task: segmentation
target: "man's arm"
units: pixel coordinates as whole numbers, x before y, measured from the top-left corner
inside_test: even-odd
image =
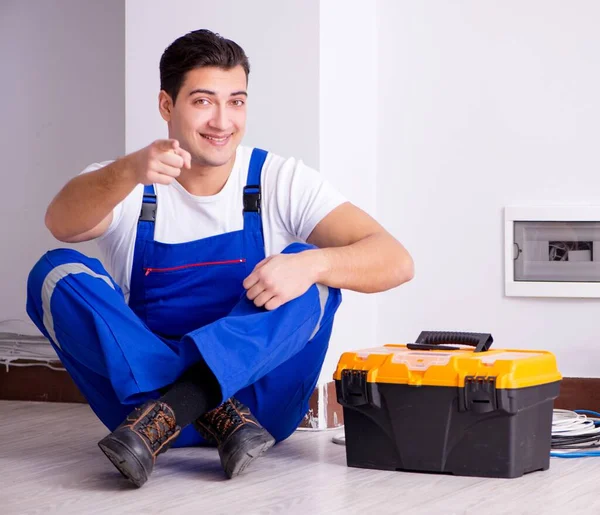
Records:
[[[376,221],[366,213],[350,203],[344,203],[335,209],[318,224],[308,238],[308,242],[320,248],[313,251],[316,271],[316,282],[329,286],[366,293],[381,292],[398,286],[411,280],[414,275],[414,266],[412,258],[404,247]]]
[[[258,306],[273,309],[303,294],[313,284],[320,283],[328,286],[370,293],[387,290],[411,280],[414,274],[414,265],[411,257],[404,247],[379,224],[366,213],[350,203],[344,203],[327,215],[314,229],[308,238],[308,242],[320,248],[296,254],[282,254],[269,257],[261,262],[244,282],[248,298]]]
[[[178,176],[183,166],[190,167],[190,154],[180,148],[177,140],[158,140],[147,147],[124,157],[98,170],[77,176],[67,183],[49,205],[45,218],[46,225],[55,238],[64,242],[73,243],[91,240],[104,234],[112,222],[113,209],[128,196],[138,183],[149,184],[155,183],[168,184]]]
[[[86,241],[99,237],[107,230],[112,221],[112,212],[116,205],[124,199],[135,187],[134,175],[129,165],[127,158],[122,158],[107,166],[98,170],[80,175],[69,181],[61,190],[50,204],[46,212],[45,221],[47,227],[55,238],[61,241],[71,243]]]

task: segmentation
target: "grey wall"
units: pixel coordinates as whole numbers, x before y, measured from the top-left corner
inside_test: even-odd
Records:
[[[0,206],[0,321],[13,318],[25,319],[26,281],[29,270],[45,250],[64,245],[53,239],[44,226],[44,213],[49,202],[67,180],[92,162],[123,155],[125,146],[125,0],[104,0],[100,2],[89,0],[1,0],[0,5],[0,98],[2,102],[0,133],[1,177],[2,191]],[[89,254],[95,254],[95,245],[89,244],[77,248]]]

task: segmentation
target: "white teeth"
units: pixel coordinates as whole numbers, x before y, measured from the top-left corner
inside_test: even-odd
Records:
[[[204,135],[203,136],[204,138],[215,141],[220,142],[226,141],[227,137],[219,138],[212,137]]]

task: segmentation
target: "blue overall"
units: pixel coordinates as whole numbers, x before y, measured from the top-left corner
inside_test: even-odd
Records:
[[[260,208],[260,176],[267,152],[253,149],[243,201],[244,229],[185,243],[167,244],[155,241],[153,213],[160,215],[160,199],[155,196],[153,186],[146,187],[136,238],[128,306],[121,290],[99,261],[71,249],[59,249],[48,252],[35,265],[28,278],[27,312],[35,324],[50,341],[63,364],[98,417],[112,432],[135,406],[160,396],[160,391],[177,380],[186,369],[203,359],[220,383],[223,401],[234,396],[247,406],[278,442],[285,439],[295,430],[308,410],[308,400],[317,382],[328,345],[335,313],[341,301],[341,292],[337,289],[314,285],[303,295],[272,311],[257,307],[246,297],[242,282],[265,256]],[[202,439],[191,425],[183,431],[174,446],[202,444]],[[284,249],[284,253],[300,252],[313,247],[307,244],[295,243]]]

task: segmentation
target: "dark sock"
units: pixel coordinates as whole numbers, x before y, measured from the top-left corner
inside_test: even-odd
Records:
[[[186,370],[183,374],[174,384],[170,386],[159,400],[165,403],[173,409],[177,424],[183,428],[207,412],[217,407],[221,398],[220,385],[212,372],[203,361]]]

